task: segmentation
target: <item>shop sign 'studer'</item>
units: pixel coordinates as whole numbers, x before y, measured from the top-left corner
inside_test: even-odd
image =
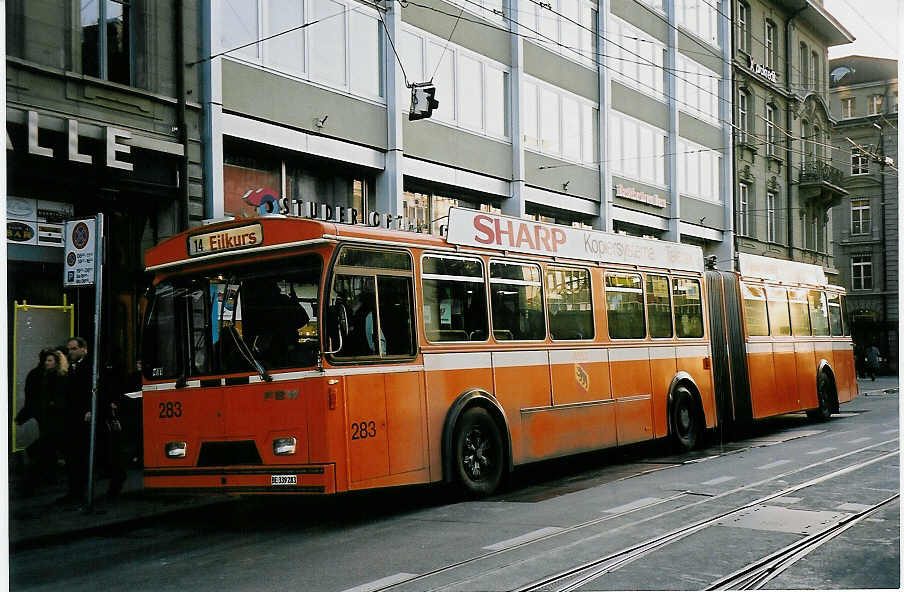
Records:
[[[460,208],[452,208],[449,212],[449,227],[446,239],[450,244],[495,248],[515,252],[608,263],[662,268],[686,271],[703,272],[703,251],[697,246],[590,230],[513,218]]]

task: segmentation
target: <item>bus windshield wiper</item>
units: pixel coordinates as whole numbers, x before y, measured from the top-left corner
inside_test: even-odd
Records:
[[[242,356],[259,374],[264,381],[269,382],[273,380],[264,366],[253,354],[251,350],[235,326],[234,320],[227,323],[224,314],[227,301],[232,300],[232,315],[237,314],[236,298],[230,294],[238,294],[238,282],[227,281],[224,288],[224,293],[220,308],[219,320],[218,321],[221,332],[225,328],[234,341],[239,352]],[[231,286],[235,286],[235,292],[230,291]]]

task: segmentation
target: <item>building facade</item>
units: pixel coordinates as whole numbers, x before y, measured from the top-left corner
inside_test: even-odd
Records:
[[[508,214],[699,244],[726,267],[732,262],[730,183],[731,179],[731,94],[729,85],[730,3],[698,0],[604,0],[600,3],[583,0],[479,0],[369,3],[352,0],[213,0],[205,14],[205,50],[215,57],[203,66],[211,85],[204,100],[211,183],[207,186],[205,211],[209,218],[252,214],[255,207],[242,197],[251,189],[265,188],[290,199],[295,210],[309,215],[311,202],[337,207],[402,216],[408,227],[426,232],[441,232],[449,206],[460,205]],[[428,120],[408,121],[412,84],[433,81],[439,106]]]
[[[841,171],[831,165],[830,153],[833,121],[828,104],[827,47],[852,42],[853,38],[824,8],[821,0],[733,0],[734,43],[733,56],[735,177],[733,186],[737,251],[822,265],[830,278],[837,278],[831,235],[832,212],[846,192],[841,183]]]
[[[8,309],[13,301],[39,305],[61,305],[64,295],[75,308],[75,333],[90,338],[93,332],[94,294],[93,288],[63,289],[64,257],[63,220],[105,214],[106,258],[103,298],[102,361],[128,368],[134,363],[139,322],[138,302],[143,288],[143,251],[152,244],[203,219],[200,74],[180,65],[199,56],[199,5],[193,0],[10,0],[5,3],[7,127]]]
[[[897,185],[898,145],[897,141],[898,109],[897,64],[896,60],[857,56],[832,59],[829,64],[830,104],[836,123],[833,134],[834,166],[843,171],[842,184],[848,192],[837,209],[834,219],[835,256],[840,282],[848,291],[847,301],[855,345],[864,349],[875,343],[888,361],[888,369],[896,373],[898,366],[898,191]]]

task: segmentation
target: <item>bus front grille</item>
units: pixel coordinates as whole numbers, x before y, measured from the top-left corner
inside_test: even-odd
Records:
[[[254,441],[226,441],[222,442],[202,442],[197,467],[242,465],[259,465],[263,463]]]

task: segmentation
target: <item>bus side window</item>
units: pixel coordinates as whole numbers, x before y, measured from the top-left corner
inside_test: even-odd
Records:
[[[774,287],[767,287],[766,291],[770,330],[772,336],[791,336],[791,323],[789,314],[787,293],[784,288]]]
[[[751,286],[741,283],[744,309],[744,318],[748,336],[769,336],[769,329],[766,300],[763,288],[755,286]]]
[[[850,336],[851,334],[850,327],[851,329],[851,321],[847,303],[845,295],[841,295],[840,300],[842,317],[843,329],[843,336]]]
[[[607,274],[605,278],[605,291],[607,306],[607,314],[610,339],[643,339],[646,335],[641,277],[636,274]]]
[[[789,289],[789,304],[791,319],[792,334],[795,336],[809,336],[811,333],[807,295],[807,291],[799,289]]]
[[[582,269],[548,266],[546,270],[546,298],[551,338],[558,340],[575,340],[592,339],[595,333],[594,329],[590,274],[588,270]]]
[[[480,260],[446,256],[425,256],[422,261],[422,281],[424,328],[427,339],[432,342],[483,341],[488,340],[488,324],[485,286],[482,262]]]
[[[703,320],[701,291],[699,279],[675,278],[673,286],[677,338],[698,338],[703,336]]]
[[[671,301],[669,276],[646,274],[646,306],[651,338],[670,338],[673,334]]]
[[[810,308],[810,319],[814,336],[829,336],[828,313],[826,309],[826,298],[823,292],[815,290],[808,291],[808,301]]]
[[[536,265],[501,262],[490,262],[490,282],[494,337],[498,340],[543,340],[546,336],[546,332],[540,275],[540,268]]]
[[[843,336],[842,319],[842,315],[840,297],[838,293],[827,293],[829,319],[831,335],[834,336]]]

